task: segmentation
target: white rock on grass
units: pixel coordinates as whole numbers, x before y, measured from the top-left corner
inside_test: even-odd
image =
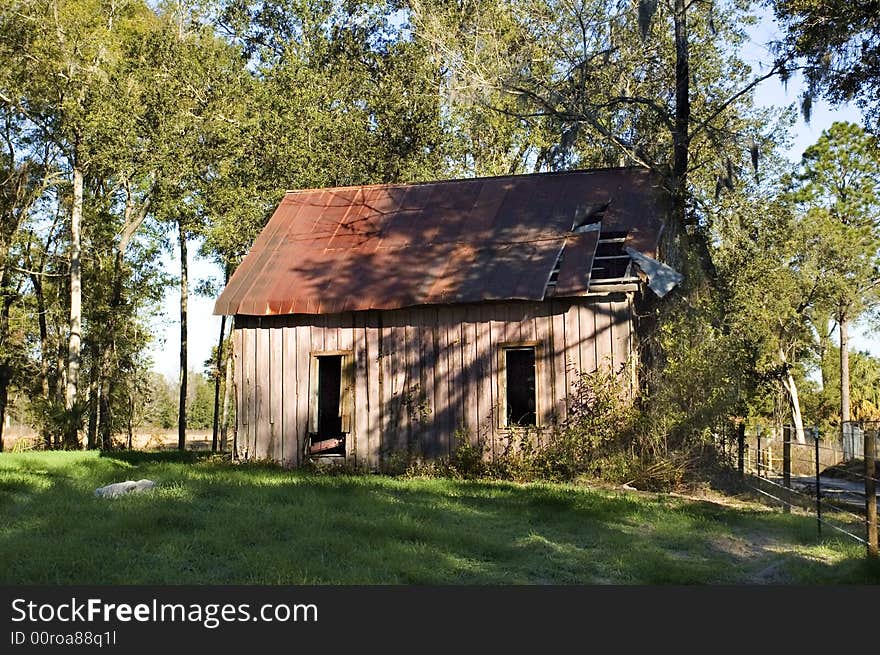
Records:
[[[139,493],[151,489],[156,486],[156,483],[147,479],[143,479],[138,481],[128,481],[115,483],[96,489],[94,493],[98,497],[112,498],[132,493]]]

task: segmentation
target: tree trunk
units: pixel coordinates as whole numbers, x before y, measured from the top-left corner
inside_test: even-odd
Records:
[[[0,452],[3,452],[3,434],[5,427],[6,414],[8,399],[8,388],[11,382],[12,368],[9,364],[8,359],[4,358],[0,362]],[[9,332],[9,315],[11,310],[12,298],[5,287],[7,278],[5,268],[0,268],[0,291],[3,295],[3,302],[0,311],[0,343],[6,343]]]
[[[221,428],[220,451],[225,453],[228,443],[229,409],[233,388],[233,355],[231,347],[227,353],[225,367],[225,379],[223,399],[222,418]]]
[[[31,276],[31,280],[37,305],[37,313],[40,344],[40,370],[41,390],[43,399],[48,402],[50,398],[49,365],[47,354],[48,342],[48,329],[46,315],[45,299],[41,277],[42,267]],[[52,444],[52,437],[49,431],[46,431],[43,436],[46,448],[51,450]]]
[[[876,430],[865,429],[863,435],[864,458],[866,526],[867,538],[867,553],[869,557],[876,558],[880,555],[878,551],[877,496],[877,483],[876,454],[875,449],[877,437]]]
[[[690,106],[689,92],[690,76],[686,0],[675,0],[673,19],[676,56],[675,71],[675,110],[673,134],[672,181],[672,219],[666,230],[666,251],[663,259],[674,268],[681,268],[681,254],[678,241],[686,224],[687,175],[688,171]]]
[[[187,330],[188,270],[186,233],[185,228],[179,222],[179,245],[181,265],[180,290],[180,359],[179,392],[178,441],[178,449],[184,451],[186,446],[186,410],[187,388]]]
[[[840,407],[841,421],[841,429],[843,434],[843,425],[847,422],[851,420],[849,355],[848,348],[848,324],[849,320],[845,309],[841,309],[839,316],[840,344],[840,393],[841,403]]]
[[[787,394],[791,411],[792,421],[795,428],[795,438],[799,444],[805,444],[806,442],[802,414],[799,399],[799,395],[794,378],[789,370],[786,370],[785,376],[781,382]]]
[[[45,243],[42,248],[38,262],[31,262],[29,268],[31,268],[30,278],[36,303],[39,338],[40,378],[42,399],[47,403],[57,400],[52,398],[51,391],[55,382],[50,376],[49,335],[43,276],[47,256],[55,239],[55,228],[60,217],[57,211]],[[53,445],[53,430],[44,424],[42,435],[46,449],[51,449]]]
[[[100,449],[107,451],[112,450],[113,420],[113,415],[111,399],[111,377],[106,373],[110,366],[109,358],[103,355],[100,357],[101,367],[99,390],[99,415]]]
[[[55,326],[59,328],[55,356],[56,372],[54,382],[55,405],[60,406],[64,403],[66,387],[66,348],[60,333],[60,326]],[[62,446],[66,437],[66,433],[62,434],[56,430],[53,435],[54,445],[54,449],[60,449]]]
[[[49,365],[46,351],[48,344],[48,329],[46,315],[45,299],[41,277],[42,271],[36,271],[31,277],[32,284],[37,307],[37,313],[40,344],[40,365],[41,389],[44,399],[49,400]]]
[[[223,346],[225,334],[226,316],[222,314],[221,321],[220,332],[217,349],[217,356],[215,372],[215,381],[213,419],[212,444],[212,452],[216,452],[218,445],[218,434],[220,415],[219,409],[221,378],[221,368],[223,365]]]
[[[46,322],[46,299],[43,293],[43,285],[39,275],[34,275],[31,279],[34,289],[34,295],[37,301],[37,322],[40,328],[40,389],[43,394],[43,399],[48,403],[50,399],[49,394],[49,359],[46,352],[49,347],[49,328]],[[52,449],[52,432],[44,428],[43,439],[47,449]]]
[[[118,366],[117,349],[117,333],[119,322],[119,313],[122,303],[124,270],[123,266],[124,254],[128,244],[145,218],[150,206],[150,198],[151,188],[148,192],[140,208],[136,211],[134,201],[129,190],[126,201],[125,221],[114,259],[111,298],[109,308],[109,319],[106,328],[106,338],[107,342],[102,350],[99,380],[101,417],[100,428],[102,450],[112,450],[113,418],[113,405],[111,401],[111,384]],[[131,440],[129,433],[129,449]]]
[[[8,403],[8,389],[10,382],[10,367],[5,364],[0,364],[0,453],[4,451],[3,444],[3,435],[5,427],[7,405]]]
[[[820,371],[820,377],[823,394],[827,391],[828,381],[829,381],[828,360],[829,347],[830,343],[829,325],[831,321],[831,317],[823,317],[817,320],[818,328],[818,336]]]
[[[65,438],[65,448],[77,448],[79,442],[78,431],[79,424],[78,391],[80,360],[82,312],[81,303],[81,223],[83,207],[83,172],[75,163],[73,173],[73,201],[71,213],[70,274],[70,311],[65,404],[67,427]]]
[[[0,362],[0,452],[3,452],[3,435],[5,427],[6,413],[8,401],[8,390],[11,380],[12,369],[5,360]],[[2,313],[3,314],[0,318],[0,332],[5,336],[7,332],[9,303],[4,302]]]
[[[133,394],[129,392],[128,399],[127,435],[127,449],[131,451],[133,443],[133,426],[135,410],[135,402]]]
[[[101,407],[101,448],[105,450],[112,450],[113,418],[113,406],[111,400],[111,386],[117,364],[116,349],[117,332],[119,323],[118,316],[122,301],[123,275],[123,254],[127,241],[115,252],[111,296],[109,307],[109,318],[106,326],[105,343],[100,356],[101,363],[99,380]]]
[[[99,366],[93,364],[90,372],[88,396],[87,448],[93,450],[96,446],[96,438],[98,430],[99,394],[98,372]]]
[[[799,393],[786,356],[784,349],[779,348],[778,354],[781,362],[785,370],[784,375],[781,381],[783,387],[786,392],[790,406],[792,419],[795,429],[795,437],[799,444],[806,444],[803,421],[799,398]]]

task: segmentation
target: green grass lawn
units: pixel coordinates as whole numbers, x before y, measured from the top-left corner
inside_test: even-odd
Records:
[[[865,561],[862,545],[830,536],[818,542],[813,518],[750,504],[734,507],[672,496],[600,490],[574,485],[497,483],[373,476],[317,475],[253,465],[238,466],[189,454],[163,453],[56,453],[0,454],[0,584],[463,584],[880,583],[880,569]],[[152,479],[160,485],[150,492],[114,499],[96,499],[94,489],[114,481]]]

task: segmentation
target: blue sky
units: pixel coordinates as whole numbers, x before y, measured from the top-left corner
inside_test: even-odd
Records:
[[[179,326],[178,321],[179,291],[175,287],[166,293],[163,308],[163,318],[154,324],[156,342],[151,352],[155,370],[171,378],[178,377]],[[189,337],[188,356],[191,369],[201,370],[218,338],[220,318],[212,315],[214,299],[190,295],[189,310]],[[793,141],[787,153],[791,161],[798,161],[804,150],[818,139],[822,131],[836,121],[848,121],[861,123],[861,113],[852,106],[832,107],[818,99],[813,105],[811,121],[808,125],[800,117],[793,131]],[[799,77],[793,76],[785,87],[776,77],[767,80],[757,87],[755,98],[758,105],[782,107],[798,103],[801,84]],[[766,44],[779,36],[775,26],[767,17],[750,30],[752,41],[743,51],[744,57],[758,73],[762,66],[767,67],[772,60]],[[195,248],[191,246],[189,260],[192,285],[203,279],[221,280],[221,272],[216,265],[194,255]],[[851,338],[852,347],[880,357],[880,336],[875,332],[871,334],[865,325],[856,325]],[[166,270],[173,276],[179,275],[179,260],[176,255],[165,255]]]

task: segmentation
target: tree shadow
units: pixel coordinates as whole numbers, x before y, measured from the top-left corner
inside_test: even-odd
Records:
[[[825,543],[838,561],[822,561],[816,553],[810,520],[758,512],[740,512],[710,503],[691,503],[665,496],[639,496],[560,485],[525,485],[433,479],[406,480],[376,476],[318,475],[259,465],[233,466],[204,462],[174,462],[162,457],[128,461],[127,477],[158,479],[159,486],[150,492],[110,500],[95,498],[91,491],[119,473],[114,459],[93,457],[76,461],[76,467],[47,465],[37,459],[20,468],[0,467],[0,502],[5,507],[6,523],[0,534],[0,581],[9,584],[643,584],[878,583],[880,572],[860,558],[861,552],[833,539]]]
[[[169,451],[112,450],[101,450],[99,457],[123,462],[134,465],[139,465],[149,463],[176,463],[191,464],[216,457],[216,454],[193,451],[181,451],[177,450]]]

